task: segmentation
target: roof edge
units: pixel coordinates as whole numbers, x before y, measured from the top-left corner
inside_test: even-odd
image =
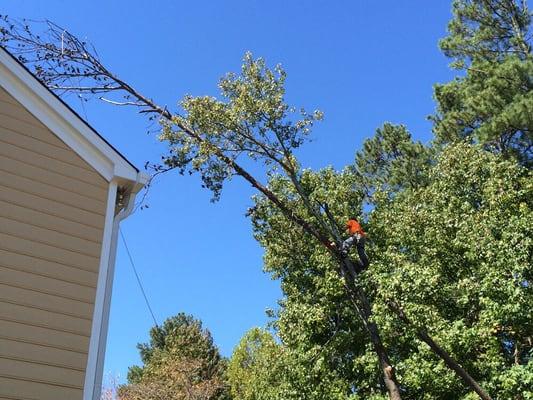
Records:
[[[110,181],[115,178],[123,179],[134,182],[146,181],[146,175],[141,172],[113,146],[92,127],[75,111],[58,96],[37,79],[33,73],[2,46],[0,46],[0,85],[31,113],[77,153],[83,159],[100,173],[106,180]]]

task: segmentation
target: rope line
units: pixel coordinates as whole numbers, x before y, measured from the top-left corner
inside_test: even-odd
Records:
[[[151,315],[153,320],[156,327],[159,327],[153,311],[151,307],[147,296],[136,268],[131,254],[127,245],[125,238],[121,229],[119,228],[120,235],[122,239],[124,245],[132,268],[134,272],[136,279],[141,291],[148,309]]]

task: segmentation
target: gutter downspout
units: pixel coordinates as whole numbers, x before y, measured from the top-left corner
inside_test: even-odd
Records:
[[[110,182],[108,202],[112,196],[114,200],[108,204],[107,212],[111,212],[112,216],[112,225],[109,239],[109,248],[107,261],[100,270],[98,279],[98,283],[93,316],[99,320],[93,320],[93,325],[89,350],[85,383],[84,387],[83,400],[100,400],[102,386],[103,370],[107,340],[110,309],[114,276],[118,234],[120,222],[131,214],[134,208],[136,195],[141,189],[147,181],[147,177],[144,173],[138,172],[135,183],[131,187],[126,206],[124,207],[115,215],[115,207],[117,200],[118,184],[115,179]],[[102,254],[104,255],[105,249],[102,249]],[[93,336],[96,343],[93,343]],[[104,241],[106,235],[104,231]]]

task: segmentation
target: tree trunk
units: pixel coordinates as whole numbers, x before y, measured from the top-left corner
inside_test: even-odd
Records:
[[[381,340],[377,326],[374,322],[371,322],[367,319],[366,323],[370,338],[376,353],[378,355],[380,367],[383,373],[383,379],[391,400],[401,400],[400,390],[395,377],[394,369],[390,362],[387,352]]]
[[[469,374],[451,357],[447,351],[442,348],[429,336],[425,330],[417,329],[417,336],[423,341],[430,346],[431,349],[438,355],[439,355],[449,368],[453,370],[469,387],[476,392],[481,399],[486,400],[492,400],[491,398]]]
[[[348,280],[346,286],[353,300],[357,310],[370,337],[371,342],[378,357],[380,367],[383,373],[383,378],[390,400],[401,400],[401,396],[399,386],[396,380],[393,366],[392,366],[386,349],[382,342],[377,325],[370,320],[371,316],[371,309],[369,301],[365,294],[360,288],[353,284],[355,281],[355,269],[352,262],[348,259],[345,259],[340,270],[344,276],[349,276],[353,275],[352,279]]]
[[[482,400],[493,400],[468,373],[468,372],[457,363],[446,350],[441,347],[431,338],[426,329],[415,327],[417,337],[428,345],[445,363],[449,368],[455,372],[457,376],[463,380],[469,388],[470,387]],[[394,303],[389,302],[389,306],[400,318],[403,321],[408,325],[413,326],[411,322],[400,307]]]

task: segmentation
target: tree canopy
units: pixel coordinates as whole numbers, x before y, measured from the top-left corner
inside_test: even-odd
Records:
[[[532,89],[533,61],[531,50],[531,15],[527,6],[527,1],[505,0],[455,0],[453,4],[454,16],[448,27],[449,35],[441,41],[440,45],[443,52],[454,60],[452,65],[465,72],[450,83],[435,86],[435,96],[437,103],[437,113],[433,118],[436,141],[447,143],[467,138],[484,145],[488,150],[500,152],[507,157],[513,157],[523,164],[531,167],[533,160],[533,121],[532,117],[533,101]]]
[[[138,344],[138,348],[143,366],[130,366],[128,374],[128,384],[119,388],[119,398],[123,400],[222,400],[227,399],[227,388],[224,377],[226,366],[226,362],[221,356],[208,330],[203,328],[200,321],[189,315],[181,313],[164,321],[163,325],[153,327],[150,331],[150,342]]]
[[[399,362],[398,370],[407,386],[420,389],[419,398],[461,398],[467,394],[440,361],[414,338],[409,328],[400,328],[401,321],[390,313],[388,305],[391,301],[399,305],[414,325],[427,327],[442,345],[449,349],[465,368],[487,387],[494,398],[511,398],[505,394],[530,392],[525,383],[530,381],[533,371],[531,338],[533,317],[530,305],[533,301],[531,257],[533,248],[532,173],[528,170],[469,144],[458,144],[445,149],[431,173],[428,186],[402,192],[391,202],[385,195],[369,218],[373,236],[373,264],[368,279],[376,290],[375,311],[383,330],[391,335],[403,329],[408,352]]]

